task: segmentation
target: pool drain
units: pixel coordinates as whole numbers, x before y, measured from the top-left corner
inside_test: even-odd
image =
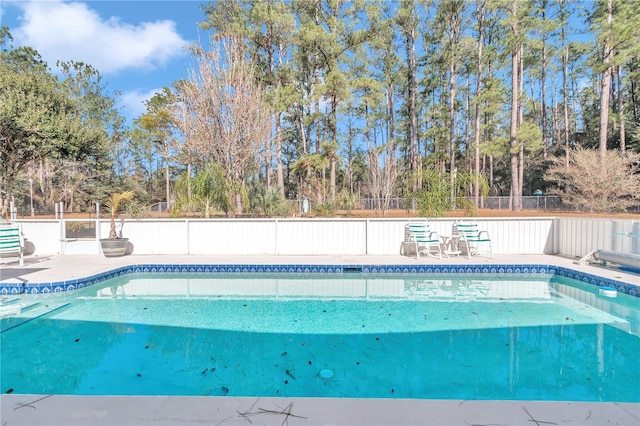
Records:
[[[326,380],[330,379],[334,376],[334,372],[332,370],[328,369],[322,369],[318,374],[320,377]]]

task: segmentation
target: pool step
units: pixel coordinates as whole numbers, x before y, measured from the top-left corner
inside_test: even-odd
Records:
[[[13,299],[8,299],[0,301],[0,318],[15,316],[36,306],[40,303],[36,301],[30,302],[22,301],[18,298]]]
[[[13,311],[8,311],[9,313],[5,315],[4,306],[0,306],[0,333],[4,332],[51,313],[70,304],[68,302],[58,303],[28,302],[24,303],[15,302],[6,306],[12,307]]]

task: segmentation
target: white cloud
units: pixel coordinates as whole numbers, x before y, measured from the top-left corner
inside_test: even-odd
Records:
[[[119,96],[119,103],[123,109],[122,113],[127,117],[137,118],[142,114],[146,112],[145,102],[152,98],[156,94],[162,92],[163,88],[156,88],[145,92],[135,91],[131,91],[123,93]]]
[[[36,1],[20,2],[15,4],[23,10],[20,27],[11,30],[17,44],[30,46],[36,49],[52,67],[57,60],[70,61],[80,61],[90,64],[102,74],[113,74],[128,69],[153,69],[166,63],[174,57],[184,54],[183,47],[189,43],[177,33],[175,22],[168,20],[140,23],[136,25],[125,23],[115,16],[105,20],[85,3],[67,3],[57,0],[52,1]]]

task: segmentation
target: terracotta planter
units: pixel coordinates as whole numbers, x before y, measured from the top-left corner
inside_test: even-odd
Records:
[[[105,257],[117,257],[124,256],[127,250],[128,244],[128,238],[120,238],[118,239],[100,239],[102,251]]]

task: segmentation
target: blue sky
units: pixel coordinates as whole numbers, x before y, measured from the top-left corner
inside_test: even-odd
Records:
[[[206,18],[201,8],[205,1],[159,1],[151,0],[129,1],[94,1],[68,2],[57,0],[21,1],[3,0],[0,4],[1,25],[9,27],[16,46],[26,45],[35,48],[52,69],[57,60],[71,60],[89,63],[99,71],[109,92],[119,91],[121,95],[117,99],[123,115],[130,121],[145,111],[143,102],[174,81],[186,77],[191,61],[185,48],[200,38],[206,39],[209,33],[198,29],[197,24]]]
[[[16,44],[34,47],[53,68],[57,60],[72,60],[86,62],[98,69],[109,92],[121,92],[117,100],[122,113],[129,121],[145,112],[144,102],[164,87],[181,78],[186,78],[192,62],[185,48],[200,39],[206,40],[211,33],[199,29],[197,24],[206,18],[200,7],[210,0],[97,0],[71,1],[55,0],[0,0],[0,24],[9,27]]]

